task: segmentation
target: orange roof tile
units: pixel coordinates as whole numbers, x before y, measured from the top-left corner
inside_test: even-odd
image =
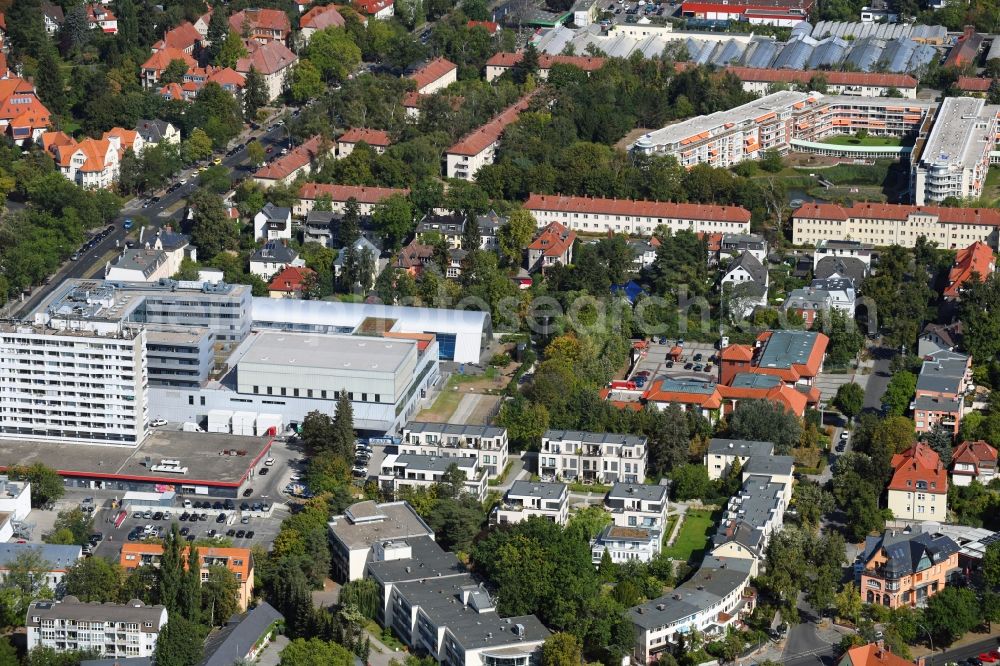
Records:
[[[329,5],[324,6],[316,6],[304,13],[300,18],[300,28],[311,28],[316,30],[320,30],[332,26],[341,27],[345,26],[345,20],[336,7]]]
[[[170,48],[185,51],[189,51],[193,48],[195,44],[201,41],[202,37],[193,24],[188,21],[184,22],[165,33],[163,38],[155,43],[152,48],[155,51],[165,48]]]
[[[747,362],[751,362],[753,355],[753,350],[749,345],[734,344],[726,347],[720,352],[720,359],[724,361]]]
[[[144,70],[151,70],[161,74],[168,67],[173,60],[182,60],[188,68],[196,67],[197,63],[191,55],[181,50],[167,47],[154,52],[141,67]]]
[[[1000,210],[985,208],[957,208],[933,206],[920,206],[866,202],[858,202],[848,208],[836,204],[808,202],[793,212],[793,218],[804,218],[845,221],[850,218],[861,219],[880,220],[884,219],[902,221],[915,214],[935,216],[942,222],[953,224],[967,224],[1000,226]]]
[[[893,456],[891,460],[891,466],[895,469],[888,489],[912,492],[919,480],[928,483],[925,492],[939,494],[947,494],[947,474],[938,454],[925,443],[918,442],[904,452]]]
[[[992,83],[992,79],[986,78],[964,76],[960,76],[957,83],[957,87],[964,92],[988,92]]]
[[[913,666],[914,662],[902,658],[892,653],[886,649],[876,644],[872,643],[867,645],[852,648],[845,653],[844,660],[840,663],[845,663],[849,666]]]
[[[377,13],[394,4],[394,0],[354,0],[353,4],[355,8],[359,10],[363,13],[372,16],[376,15]]]
[[[571,65],[587,71],[595,71],[602,68],[606,62],[606,58],[594,56],[579,56],[561,55],[539,54],[539,69],[546,70],[557,64]],[[487,66],[510,68],[516,65],[523,57],[523,52],[497,52],[486,61]]]
[[[268,290],[290,293],[300,292],[304,288],[306,279],[315,274],[315,271],[305,267],[288,266],[277,274],[271,281],[268,286]]]
[[[252,67],[263,75],[275,74],[297,62],[297,56],[279,41],[272,41],[253,49],[248,56],[237,61],[236,71],[244,74],[249,72]]]
[[[206,80],[217,83],[221,86],[231,85],[239,88],[243,88],[246,80],[245,76],[231,68],[225,67],[223,68],[212,68]]]
[[[491,120],[459,141],[446,151],[446,153],[472,156],[477,155],[493,144],[498,141],[506,127],[517,119],[521,112],[527,109],[533,93],[527,95],[503,111]]]
[[[181,86],[177,83],[170,83],[160,88],[158,92],[161,96],[166,98],[168,97],[173,100],[183,100],[184,98]]]
[[[544,195],[532,193],[524,205],[525,209],[535,211],[552,211],[564,213],[574,213],[581,212],[663,218],[677,218],[750,223],[750,212],[742,207],[701,204],[682,204],[641,200],[596,198],[555,195]]]
[[[355,143],[364,142],[371,146],[386,147],[390,145],[391,141],[387,132],[379,130],[364,128],[350,128],[337,139],[338,143]]]
[[[528,246],[529,250],[540,250],[545,257],[560,257],[572,246],[576,238],[576,233],[568,230],[565,226],[557,222],[552,222],[546,226]]]
[[[229,19],[230,28],[239,34],[243,34],[243,27],[245,22],[251,30],[259,29],[279,31],[286,35],[290,32],[291,26],[287,14],[281,10],[264,8],[266,9],[246,9],[232,14]]]
[[[122,150],[132,148],[139,133],[135,130],[126,129],[119,127],[115,127],[103,134],[101,139],[118,138]]]
[[[457,70],[457,65],[439,56],[414,72],[408,77],[416,83],[416,89],[419,93],[426,87],[432,84],[453,71]]]
[[[998,459],[998,453],[996,449],[983,440],[977,440],[973,441],[964,441],[953,451],[952,460],[953,464],[958,462],[975,465],[985,462],[989,463],[996,464]]]
[[[316,135],[306,141],[283,156],[273,161],[261,168],[254,174],[255,178],[274,180],[283,180],[298,170],[309,164],[319,157],[324,140],[321,135]]]
[[[312,183],[306,183],[299,190],[300,199],[314,200],[324,195],[329,196],[332,201],[341,202],[353,198],[360,203],[369,204],[376,204],[393,195],[399,194],[405,196],[409,194],[409,188],[395,188],[373,187]]]
[[[808,402],[807,395],[789,386],[782,384],[769,388],[741,387],[732,387],[719,384],[716,389],[722,398],[733,400],[757,399],[780,404],[788,411],[793,413],[800,417],[804,415]]]
[[[469,20],[466,25],[466,27],[472,29],[472,28],[481,27],[487,30],[488,33],[492,35],[498,31],[500,27],[498,23],[493,21],[483,21]]]
[[[945,298],[958,298],[962,286],[971,278],[973,273],[978,274],[980,280],[984,280],[993,272],[995,259],[992,249],[981,241],[976,241],[972,245],[957,252],[955,263],[949,272],[948,285],[944,290],[943,294]]]

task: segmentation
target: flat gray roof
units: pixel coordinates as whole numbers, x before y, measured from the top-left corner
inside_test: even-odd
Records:
[[[547,430],[543,436],[545,439],[564,441],[577,441],[583,443],[599,444],[604,443],[614,443],[637,446],[646,444],[647,438],[633,435],[613,433],[598,433],[581,431],[563,430]]]
[[[163,250],[139,248],[133,248],[131,249],[126,249],[112,266],[125,270],[133,270],[142,272],[146,278],[158,267],[166,261],[166,255]]]
[[[42,560],[48,563],[52,571],[64,570],[79,560],[82,556],[82,547],[77,545],[62,545],[27,543],[2,543],[0,547],[0,568],[5,568],[20,555],[27,552],[38,552]]]
[[[413,454],[400,454],[394,457],[389,456],[383,461],[382,466],[396,466],[401,465],[411,469],[436,472],[445,472],[453,463],[460,468],[474,468],[479,460],[473,456],[444,456]]]
[[[30,618],[53,619],[153,623],[154,627],[158,627],[161,616],[167,610],[161,605],[146,605],[138,600],[133,600],[126,604],[102,603],[82,603],[75,596],[67,595],[60,601],[36,601],[31,604],[28,614],[28,625],[39,626]]]
[[[935,398],[924,396],[920,396],[915,399],[914,404],[915,409],[926,411],[932,411],[952,413],[959,413],[961,405],[959,399]]]
[[[616,482],[608,492],[606,498],[609,499],[638,499],[648,501],[667,501],[668,486],[664,485],[622,483],[624,482]]]
[[[754,456],[749,459],[743,468],[743,472],[749,474],[780,474],[791,475],[794,467],[794,458],[791,456]]]
[[[806,363],[817,340],[817,333],[810,331],[773,330],[760,353],[758,364],[760,367],[777,368],[788,368],[795,364],[802,364]]]
[[[516,480],[507,493],[508,496],[526,497],[533,497],[545,500],[556,500],[561,498],[567,494],[567,486],[561,483],[541,482],[535,482],[520,480]]]
[[[371,546],[378,541],[398,540],[421,536],[433,536],[433,532],[408,503],[403,501],[378,504],[369,501],[353,504],[343,516],[335,516],[328,524],[328,531],[350,549],[357,549]]]
[[[681,621],[716,603],[721,599],[740,588],[748,581],[753,561],[749,559],[729,558],[723,559],[712,556],[707,556],[696,573],[692,577],[668,594],[629,609],[629,615],[634,624],[646,629],[651,629]]]
[[[924,361],[917,381],[917,390],[957,394],[959,390],[967,368],[968,357],[960,353],[943,351],[933,354],[931,358]]]
[[[708,454],[725,455],[738,455],[742,457],[749,456],[771,456],[775,445],[771,442],[751,440],[740,440],[720,438],[714,438],[709,441],[708,450]]]
[[[444,576],[462,575],[468,572],[454,554],[443,550],[431,536],[420,536],[397,540],[410,546],[411,558],[368,563],[368,573],[382,583],[397,583]]]
[[[993,139],[983,139],[983,131],[976,129],[977,124],[986,120],[991,113],[995,117],[998,107],[986,105],[983,99],[968,97],[947,97],[941,104],[923,152],[920,158],[920,162],[930,167],[948,167],[973,168],[982,156],[987,144],[992,145]]]
[[[460,424],[412,421],[403,426],[404,432],[441,434],[446,435],[481,437],[491,438],[500,437],[505,433],[506,429],[500,427],[488,425]]]
[[[412,340],[345,335],[312,334],[265,330],[255,332],[246,343],[246,350],[239,362],[307,368],[320,368],[334,370],[368,371],[395,373],[416,350],[417,342]]]

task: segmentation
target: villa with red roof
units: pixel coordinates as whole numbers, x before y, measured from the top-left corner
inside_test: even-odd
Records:
[[[316,6],[302,14],[299,20],[300,26],[300,33],[305,42],[308,43],[314,33],[329,27],[345,27],[345,20],[335,5],[326,5],[324,6]]]
[[[945,300],[959,300],[962,287],[975,273],[981,282],[995,271],[995,258],[993,250],[985,243],[981,241],[977,241],[968,247],[958,251],[953,267],[949,270],[948,283],[943,292]]]
[[[160,50],[167,48],[183,51],[192,55],[195,45],[204,40],[204,38],[190,21],[184,21],[179,25],[166,32],[163,38],[153,44],[152,49],[154,53]]]
[[[416,93],[426,95],[432,94],[457,81],[457,65],[444,58],[439,57],[432,60],[415,71],[407,77],[416,82]]]
[[[248,74],[251,68],[263,75],[269,101],[278,97],[282,92],[291,69],[298,61],[298,57],[280,40],[273,40],[254,47],[255,42],[250,42],[247,47],[251,50],[247,57],[241,58],[237,61],[236,71],[244,75]]]
[[[985,486],[997,477],[998,451],[983,440],[965,441],[953,450],[951,477],[952,483],[957,486],[968,486],[975,480]]]
[[[364,143],[371,147],[378,154],[383,154],[391,143],[388,133],[382,130],[363,128],[350,128],[337,139],[336,152],[336,158],[341,159],[351,154],[359,143]]]
[[[354,0],[351,6],[358,11],[361,15],[376,19],[385,20],[391,18],[394,14],[394,0]]]
[[[394,195],[408,196],[409,192],[408,188],[393,188],[311,183],[306,183],[300,188],[297,199],[293,206],[293,214],[297,217],[304,218],[314,209],[317,199],[321,197],[329,197],[331,204],[331,211],[336,214],[343,214],[348,200],[353,199],[357,202],[360,214],[366,216],[371,215],[375,205]]]
[[[993,247],[997,246],[1000,223],[1000,210],[985,208],[960,208],[860,202],[848,207],[835,204],[809,202],[795,210],[792,216],[793,244],[815,246],[822,241],[832,239],[850,239],[857,242],[879,246],[899,245],[911,249],[920,235],[935,240],[941,248],[954,249],[967,246],[970,241],[980,240]]]
[[[577,234],[556,221],[546,226],[528,246],[527,251],[528,267],[529,271],[542,270],[558,263],[565,266],[572,263],[573,247]]]
[[[543,80],[547,78],[552,66],[558,64],[578,67],[588,74],[602,68],[606,62],[606,58],[593,56],[579,56],[539,54],[538,63],[538,78]],[[491,82],[513,68],[518,63],[523,59],[523,52],[498,52],[489,58],[486,63],[486,81]]]
[[[689,230],[699,234],[728,233],[749,233],[751,213],[742,207],[701,204],[684,204],[665,202],[536,194],[532,193],[524,205],[535,217],[540,226],[555,220],[576,231],[586,233],[622,233],[632,236],[650,236],[661,226],[669,228],[672,233],[682,230]]]
[[[45,132],[41,137],[43,148],[54,158],[57,167],[64,177],[82,187],[89,189],[106,189],[112,186],[119,173],[120,159],[124,151],[120,147],[119,139],[113,136],[100,139],[87,138],[79,142],[62,132]]]
[[[229,20],[230,29],[240,35],[245,36],[261,44],[266,44],[273,41],[278,41],[286,43],[291,32],[291,26],[287,14],[283,11],[276,9],[245,9],[230,15]]]
[[[118,31],[117,18],[103,3],[92,3],[87,5],[86,11],[88,24],[91,29],[99,29],[106,34],[116,35]]]
[[[474,181],[476,172],[482,167],[493,163],[497,146],[506,127],[518,119],[520,114],[528,108],[532,94],[528,94],[506,109],[482,126],[468,134],[447,150],[445,154],[446,162],[445,175],[450,178],[459,178]]]
[[[947,498],[948,484],[947,471],[942,463],[939,455],[926,443],[918,442],[904,452],[893,456],[891,460],[891,465],[894,471],[888,489],[888,506],[896,519],[945,522],[947,513]]]
[[[18,77],[0,79],[0,131],[10,135],[17,145],[22,145],[27,138],[36,139],[44,133],[51,123],[51,113],[38,98],[33,85],[29,82]]]
[[[273,277],[268,286],[269,298],[282,298],[301,299],[309,281],[315,275],[314,271],[306,267],[292,266],[287,266]]]
[[[182,61],[188,69],[197,67],[197,62],[189,53],[179,49],[165,47],[154,52],[141,66],[141,78],[144,88],[154,88],[164,73],[174,59]]]

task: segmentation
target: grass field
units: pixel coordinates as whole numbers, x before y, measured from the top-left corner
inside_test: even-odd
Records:
[[[1000,166],[994,166],[989,171],[983,189],[982,199],[994,203],[1000,198]]]
[[[663,550],[664,554],[671,558],[689,562],[700,559],[704,553],[709,539],[715,527],[715,522],[712,512],[705,510],[690,510],[686,513],[677,538],[673,545]]]
[[[899,146],[904,145],[899,137],[890,137],[870,136],[860,139],[852,135],[840,135],[825,138],[820,142],[834,145],[851,146],[869,146],[873,147],[892,146]]]

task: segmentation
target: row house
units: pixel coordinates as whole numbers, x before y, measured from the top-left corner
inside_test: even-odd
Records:
[[[701,204],[681,204],[666,202],[535,194],[531,193],[523,207],[533,214],[540,228],[552,222],[558,222],[575,231],[587,233],[622,233],[632,236],[650,236],[661,226],[673,233],[684,230],[705,234],[718,233],[750,233],[750,212],[742,207]]]
[[[238,60],[235,70],[246,77],[252,68],[263,76],[269,102],[280,96],[285,88],[288,78],[293,66],[298,62],[298,57],[284,45],[283,41],[276,40],[257,45],[259,42],[250,42],[248,46],[249,52],[248,56]]]
[[[890,608],[923,607],[931,596],[941,591],[949,584],[952,574],[959,572],[959,545],[946,535],[924,532],[918,524],[903,530],[888,530],[880,536],[867,536],[863,552],[858,557],[856,569],[862,597],[865,602]]]
[[[986,486],[997,477],[998,451],[983,440],[975,441],[965,441],[955,448],[952,454],[952,465],[951,482],[957,486],[968,486],[974,481]]]
[[[276,41],[286,45],[291,32],[291,26],[287,15],[284,11],[277,9],[245,9],[230,15],[229,20],[230,30],[246,38],[251,39],[262,45]]]
[[[370,216],[377,205],[393,195],[408,197],[410,189],[312,183],[306,183],[299,190],[297,199],[293,206],[293,212],[296,217],[304,218],[314,209],[317,200],[321,198],[328,198],[331,205],[331,210],[334,214],[342,215],[346,209],[347,203],[353,199],[358,207],[360,216]]]
[[[333,145],[326,139],[320,135],[315,135],[290,151],[262,167],[255,172],[253,178],[255,183],[266,189],[275,185],[288,185],[299,177],[307,175],[312,171],[313,164],[325,156],[333,155],[334,151]]]
[[[480,464],[478,457],[460,456],[445,457],[441,456],[401,453],[389,455],[382,461],[378,478],[380,486],[386,491],[395,494],[405,488],[426,488],[434,486],[442,482],[446,474],[453,466],[464,473],[463,492],[467,493],[479,501],[483,501],[486,495],[488,475]]]
[[[502,475],[508,463],[509,442],[506,428],[481,425],[467,425],[413,421],[406,424],[402,431],[402,440],[399,446],[399,452],[421,455],[430,455],[444,457],[477,457],[480,465],[491,479]]]
[[[240,611],[246,611],[253,597],[254,577],[254,565],[252,551],[248,548],[216,547],[200,547],[197,553],[201,562],[200,577],[202,584],[208,580],[211,566],[222,566],[232,572],[238,582],[237,601]],[[141,566],[149,566],[158,567],[163,554],[163,545],[155,543],[136,543],[122,543],[119,559],[120,566],[127,572],[132,571]],[[187,567],[188,556],[186,547],[181,551],[181,559]]]
[[[444,89],[457,81],[457,65],[442,57],[438,57],[426,63],[408,76],[416,85],[416,93],[420,95],[429,95]]]
[[[103,603],[85,603],[73,596],[66,596],[60,601],[33,601],[28,607],[26,618],[27,649],[49,648],[58,653],[90,649],[102,657],[121,658],[151,658],[154,653],[158,636],[168,619],[167,609],[161,605],[146,605],[136,598],[125,604]]]
[[[918,442],[904,452],[893,456],[891,462],[893,473],[888,489],[888,507],[896,519],[904,520],[945,522],[947,514],[947,495],[948,489],[947,472],[938,454],[925,443]]]
[[[729,500],[724,508],[716,531],[711,540],[710,550],[714,556],[749,560],[755,576],[759,571],[759,563],[765,559],[767,546],[773,534],[783,527],[783,517],[791,498],[793,459],[789,456],[777,456],[769,460],[759,460],[760,466],[770,469],[774,476],[781,477],[781,481],[772,480],[771,476],[753,474],[749,469],[743,472],[743,484],[740,490]],[[751,459],[748,463],[748,468],[756,463],[759,459]]]
[[[639,436],[610,433],[597,433],[578,431],[548,430],[543,435],[539,458],[539,471],[541,475],[560,479],[605,484],[617,482],[640,483],[645,479],[647,460],[647,439]]]
[[[474,130],[445,151],[445,175],[449,178],[459,178],[473,181],[478,170],[484,166],[493,164],[495,153],[505,129],[517,119],[530,105],[532,94],[528,94],[506,109],[482,126]]]
[[[914,412],[915,428],[917,432],[928,432],[939,426],[957,435],[965,405],[965,396],[972,384],[971,356],[949,351],[937,351],[926,356],[917,379],[915,398],[911,408]]]
[[[871,72],[844,72],[820,70],[804,70],[772,69],[729,66],[724,71],[734,74],[741,82],[744,90],[762,96],[770,93],[774,84],[782,84],[808,86],[815,76],[826,80],[828,94],[849,95],[867,97],[886,97],[892,92],[898,92],[904,99],[915,99],[918,81],[912,75]]]
[[[16,145],[21,145],[28,139],[36,140],[51,126],[51,114],[38,97],[33,84],[19,77],[0,78],[0,131],[10,136]]]
[[[496,506],[491,516],[491,523],[502,525],[518,523],[533,517],[539,517],[564,526],[568,520],[568,486],[564,483],[517,481],[505,493],[503,501]]]
[[[539,53],[538,58],[538,68],[537,75],[539,79],[546,80],[553,65],[562,65],[576,67],[589,74],[602,68],[606,62],[607,58],[592,56],[576,56]],[[498,52],[489,58],[486,63],[485,77],[487,82],[491,82],[514,68],[523,58],[523,52]]]

